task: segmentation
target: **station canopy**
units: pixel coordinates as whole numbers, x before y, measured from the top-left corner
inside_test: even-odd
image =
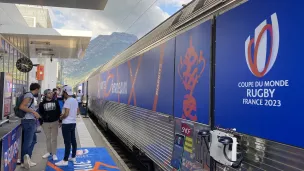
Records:
[[[69,8],[78,8],[85,9],[100,10],[104,10],[108,0],[0,0],[0,2],[6,3],[21,4],[35,5],[44,6],[62,7]]]
[[[2,25],[0,28],[0,33],[7,35],[14,35],[27,36],[29,39],[29,50],[31,58],[37,58],[43,56],[43,57],[64,58],[76,58],[80,59],[84,57],[85,51],[89,44],[90,40],[92,36],[92,32],[90,31],[68,30],[48,28],[37,28],[22,26],[17,27],[13,25]]]

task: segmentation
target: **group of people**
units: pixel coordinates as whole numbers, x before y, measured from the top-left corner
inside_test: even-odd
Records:
[[[57,89],[49,90],[51,89],[46,89],[43,93],[44,97],[37,110],[33,105],[34,98],[38,96],[41,86],[37,83],[32,83],[30,86],[30,92],[25,93],[23,97],[22,103],[20,105],[19,109],[25,112],[25,115],[22,119],[21,123],[23,131],[23,139],[21,153],[21,167],[28,169],[37,165],[31,159],[32,153],[35,145],[37,141],[36,132],[36,121],[38,118],[45,134],[46,138],[47,153],[42,156],[42,158],[46,159],[50,157],[55,161],[59,160],[56,154],[57,148],[57,144],[58,128],[61,128],[65,146],[65,151],[64,158],[54,165],[61,166],[67,166],[69,161],[76,162],[76,153],[77,145],[75,132],[76,124],[76,117],[80,114],[79,105],[79,100],[74,98],[73,95],[72,87],[65,85],[57,94]],[[60,99],[61,100],[63,101],[63,105],[62,110],[59,103]],[[70,155],[71,145],[72,147],[72,154],[70,158]]]

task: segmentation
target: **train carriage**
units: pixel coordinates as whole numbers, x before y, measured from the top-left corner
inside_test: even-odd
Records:
[[[154,162],[156,167],[166,170],[172,170],[182,153],[182,161],[181,170],[284,170],[289,171],[304,169],[304,145],[300,126],[303,120],[301,102],[304,92],[302,88],[304,84],[301,74],[303,71],[300,54],[303,27],[301,8],[303,3],[299,1],[249,0],[195,0],[176,13],[134,44],[94,72],[86,81],[89,109],[105,127],[115,133],[130,149],[142,152]],[[236,135],[242,155],[242,163],[229,167],[225,165],[211,153],[212,147],[210,139],[206,143],[202,143],[202,130],[220,130],[224,132],[232,132]],[[177,138],[185,141],[181,152],[178,147]]]

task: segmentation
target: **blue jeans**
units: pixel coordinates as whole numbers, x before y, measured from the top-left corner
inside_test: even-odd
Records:
[[[36,120],[34,119],[23,119],[21,123],[22,127],[23,140],[22,144],[21,155],[21,163],[25,162],[24,161],[24,155],[28,154],[31,158],[34,147],[37,142],[36,131]]]
[[[75,123],[73,124],[62,124],[62,133],[64,141],[65,147],[64,161],[68,161],[69,156],[70,154],[71,146],[72,144],[72,158],[76,157],[76,155],[77,145],[75,131],[76,125]]]

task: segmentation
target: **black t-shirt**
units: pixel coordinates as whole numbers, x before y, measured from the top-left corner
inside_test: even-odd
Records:
[[[43,102],[40,103],[39,108],[39,112],[43,120],[43,122],[54,122],[59,120],[61,112],[60,107],[58,101],[54,100],[48,101],[44,99]]]

